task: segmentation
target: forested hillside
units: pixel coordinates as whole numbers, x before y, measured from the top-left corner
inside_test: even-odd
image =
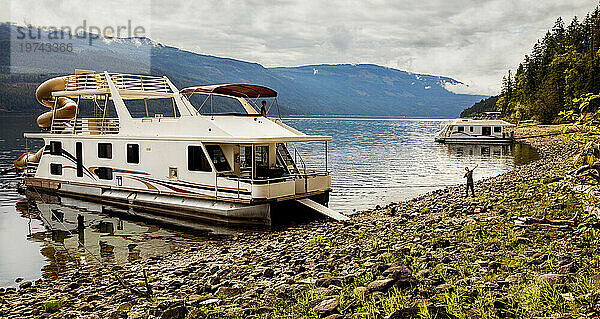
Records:
[[[588,93],[600,93],[600,10],[597,6],[594,11],[590,13],[581,21],[576,17],[567,26],[560,17],[552,29],[548,31],[544,37],[535,44],[532,51],[518,67],[514,76],[510,70],[503,80],[502,89],[497,105],[497,109],[501,110],[505,118],[512,121],[530,119],[546,124],[561,121],[559,114],[562,110],[572,109],[575,105],[574,99]]]
[[[496,104],[498,100],[499,96],[492,96],[474,104],[474,105],[464,110],[460,115],[462,117],[468,117],[480,115],[484,113],[484,112],[497,111]]]

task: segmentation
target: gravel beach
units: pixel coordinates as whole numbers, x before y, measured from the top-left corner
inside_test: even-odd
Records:
[[[405,202],[384,204],[380,207],[353,215],[350,222],[319,221],[275,231],[244,234],[225,239],[211,240],[177,251],[171,255],[104,268],[94,264],[67,271],[61,279],[19,283],[19,288],[0,288],[0,318],[198,318],[215,317],[293,318],[308,317],[349,318],[477,318],[551,316],[555,318],[598,316],[600,277],[594,237],[586,230],[576,227],[556,227],[540,224],[518,225],[514,219],[529,217],[569,220],[582,211],[581,201],[576,192],[564,190],[559,177],[569,168],[574,149],[568,135],[554,135],[523,140],[539,149],[540,159],[493,178],[478,181],[475,173],[475,198],[465,198],[463,185],[438,190]],[[533,136],[556,131],[557,127],[518,128],[517,136]],[[126,285],[119,282],[114,274],[118,274]]]

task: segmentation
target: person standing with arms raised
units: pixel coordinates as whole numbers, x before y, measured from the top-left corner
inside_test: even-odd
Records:
[[[471,190],[472,196],[475,197],[474,190],[473,171],[478,167],[478,163],[471,171],[468,167],[465,167],[466,172],[464,176],[467,180],[466,187],[466,197],[470,196],[469,195],[469,187]]]

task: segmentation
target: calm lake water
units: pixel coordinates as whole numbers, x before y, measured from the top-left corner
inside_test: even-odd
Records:
[[[334,141],[327,143],[327,169],[332,171],[333,190],[330,201],[330,208],[347,213],[403,200],[446,186],[463,182],[464,166],[479,166],[475,173],[475,180],[498,175],[519,165],[537,158],[537,151],[525,145],[491,146],[469,145],[446,145],[433,142],[433,137],[439,129],[440,120],[329,118],[293,118],[283,120],[290,125],[308,134],[331,135]],[[144,222],[121,219],[118,210],[101,205],[34,193],[28,200],[16,191],[17,176],[13,173],[0,174],[0,286],[16,286],[15,279],[34,280],[41,277],[52,278],[69,268],[82,263],[107,262],[123,262],[160,255],[205,239],[208,234],[230,234],[236,231],[200,224],[195,232],[181,232]],[[35,116],[0,116],[0,171],[12,167],[12,163],[25,150],[25,141],[22,136],[25,131],[37,131]],[[325,143],[306,143],[295,145],[309,168],[325,168]],[[72,235],[63,229],[76,230],[78,214],[84,215],[87,228],[83,233]]]
[[[471,145],[441,144],[434,141],[435,134],[440,130],[441,120],[325,118],[304,118],[300,119],[286,119],[286,123],[308,134],[331,135],[334,141],[328,142],[328,167],[332,172],[332,184],[333,190],[330,201],[330,207],[346,213],[408,199],[427,192],[447,186],[464,183],[464,166],[472,167],[480,165],[474,174],[475,181],[498,175],[517,166],[537,158],[537,151],[530,146],[521,144],[509,145]],[[324,169],[325,148],[322,142],[296,145],[305,161]]]

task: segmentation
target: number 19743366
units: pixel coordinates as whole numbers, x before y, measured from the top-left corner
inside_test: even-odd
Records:
[[[19,43],[20,52],[49,52],[47,53],[54,52],[73,52],[73,47],[71,43],[62,43],[40,42],[26,42],[24,43]]]

